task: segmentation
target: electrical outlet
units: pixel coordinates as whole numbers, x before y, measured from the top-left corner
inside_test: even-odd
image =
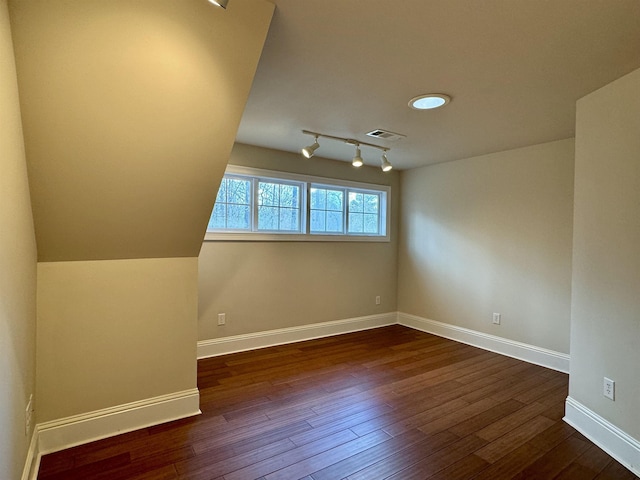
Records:
[[[31,428],[34,410],[33,407],[33,394],[31,394],[27,405],[25,409],[25,436],[28,436],[31,430]]]
[[[498,325],[500,325],[501,321],[501,314],[499,313],[493,313],[493,318],[492,323]]]
[[[381,298],[380,296],[376,296],[375,299],[375,303],[376,305],[380,305],[381,303]]]
[[[604,377],[604,386],[603,395],[608,398],[614,401],[615,401],[615,382],[612,380],[606,377]]]
[[[218,325],[225,325],[226,323],[226,314],[224,313],[219,313],[218,316]]]

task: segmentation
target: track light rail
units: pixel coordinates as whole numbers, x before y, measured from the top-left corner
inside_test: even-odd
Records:
[[[378,149],[386,152],[390,150],[390,148],[385,147],[353,139],[324,134],[307,130],[302,130],[302,133],[308,135],[313,136],[319,138],[326,138],[338,141],[341,141],[347,144],[359,146],[365,146]]]

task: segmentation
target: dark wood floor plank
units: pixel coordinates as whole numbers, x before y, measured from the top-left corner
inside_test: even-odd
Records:
[[[564,387],[567,381],[563,378],[559,377],[548,379],[548,380],[538,386],[537,388],[524,391],[513,397],[514,399],[527,404],[543,399],[548,398],[549,393],[560,387]]]
[[[346,477],[350,480],[382,480],[405,469],[413,464],[418,462],[427,455],[443,448],[459,440],[460,438],[448,432],[441,432],[434,435],[425,435],[426,438],[399,451],[368,466],[361,465],[365,467]]]
[[[532,419],[520,425],[501,437],[493,441],[485,447],[474,453],[489,463],[493,463],[537,435],[553,425],[553,421],[543,416],[537,416]]]
[[[598,447],[592,444],[580,456],[556,477],[559,480],[589,480],[594,478],[608,466],[612,461],[611,457]]]
[[[638,477],[636,476],[630,471],[616,461],[612,461],[605,468],[602,472],[595,477],[595,480],[637,480]]]
[[[541,457],[545,453],[528,444],[524,444],[501,458],[472,478],[475,480],[510,480],[524,469]]]
[[[392,437],[385,441],[377,445],[350,456],[342,460],[320,470],[315,472],[311,475],[314,480],[333,480],[339,478],[344,478],[353,473],[391,455],[420,441],[426,439],[426,435],[416,429],[405,433],[397,437]]]
[[[350,441],[358,439],[356,435],[349,430],[344,430],[302,446],[292,449],[259,462],[247,467],[225,474],[225,480],[243,480],[267,475],[299,462],[305,459],[342,445],[348,444]]]
[[[112,470],[130,463],[130,458],[128,453],[124,453],[112,457],[106,458],[96,462],[61,472],[50,475],[42,476],[38,477],[49,480],[80,480],[88,478],[98,478],[103,472]]]
[[[590,445],[577,437],[570,437],[548,452],[519,473],[518,475],[514,476],[514,480],[522,480],[534,478],[541,480],[553,479],[557,475],[583,453]]]
[[[498,420],[477,432],[477,435],[489,441],[493,441],[530,420],[538,416],[546,410],[546,406],[538,403],[534,403],[526,406]]]
[[[110,468],[96,474],[92,478],[99,480],[128,480],[132,478],[148,475],[153,476],[167,474],[161,470],[166,467],[173,466],[177,462],[194,457],[192,447],[186,446],[157,454],[149,455],[119,466]]]
[[[197,456],[187,461],[175,463],[175,465],[181,479],[184,478],[192,480],[206,480],[212,478],[224,476],[227,473],[245,468],[263,460],[271,458],[281,453],[289,451],[294,447],[288,439],[284,439],[241,454],[226,458],[221,458],[205,453]]]
[[[310,457],[307,457],[286,467],[265,476],[266,480],[289,480],[293,478],[298,478],[309,475],[314,472],[333,464],[378,444],[390,438],[387,434],[381,431],[376,431],[340,446],[325,451]],[[246,477],[239,476],[237,480],[246,480]],[[229,478],[225,480],[233,480],[235,479]]]
[[[368,480],[434,480],[567,479],[632,480],[634,475],[563,421],[568,375],[394,324],[387,327],[199,360],[197,374],[202,415],[154,426],[43,456],[38,478],[42,480],[323,480],[331,479]]]
[[[441,431],[446,430],[462,422],[468,418],[484,412],[495,406],[495,401],[490,398],[486,398],[468,405],[446,415],[434,420],[430,419],[424,424],[418,427],[423,432],[432,434]]]
[[[478,473],[487,468],[489,465],[486,461],[473,454],[467,454],[466,456],[430,477],[429,480],[468,480],[474,477]]]
[[[399,414],[395,417],[400,419],[384,427],[384,430],[392,436],[396,436],[410,429],[416,428],[454,412],[457,412],[469,405],[467,402],[459,399],[443,403],[437,402],[432,399],[421,403],[419,408],[398,410]],[[400,414],[411,414],[417,410],[419,412],[408,416]]]
[[[145,471],[141,474],[130,477],[126,480],[179,480],[177,472],[174,465],[168,465],[155,470],[149,471]]]
[[[420,461],[389,477],[388,480],[423,480],[434,476],[446,468],[454,464],[463,458],[473,453],[479,448],[486,444],[486,441],[473,435],[471,435],[446,447],[427,455]]]
[[[67,451],[63,451],[43,456],[40,463],[39,472],[39,477],[42,478],[70,470],[74,467],[74,457],[67,454]]]
[[[488,426],[506,416],[517,411],[524,407],[522,403],[512,399],[509,399],[490,408],[476,415],[469,417],[449,428],[449,431],[461,437],[474,433],[483,428]]]

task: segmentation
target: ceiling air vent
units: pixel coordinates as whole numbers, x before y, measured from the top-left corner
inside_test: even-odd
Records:
[[[402,139],[406,137],[406,135],[396,133],[380,129],[376,129],[365,134],[368,136],[385,140],[390,141],[396,141]]]

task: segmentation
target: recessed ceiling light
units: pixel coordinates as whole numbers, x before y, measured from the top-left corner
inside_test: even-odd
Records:
[[[451,101],[451,97],[447,95],[443,94],[425,94],[415,97],[409,101],[409,105],[411,108],[419,110],[434,109],[443,106]]]

